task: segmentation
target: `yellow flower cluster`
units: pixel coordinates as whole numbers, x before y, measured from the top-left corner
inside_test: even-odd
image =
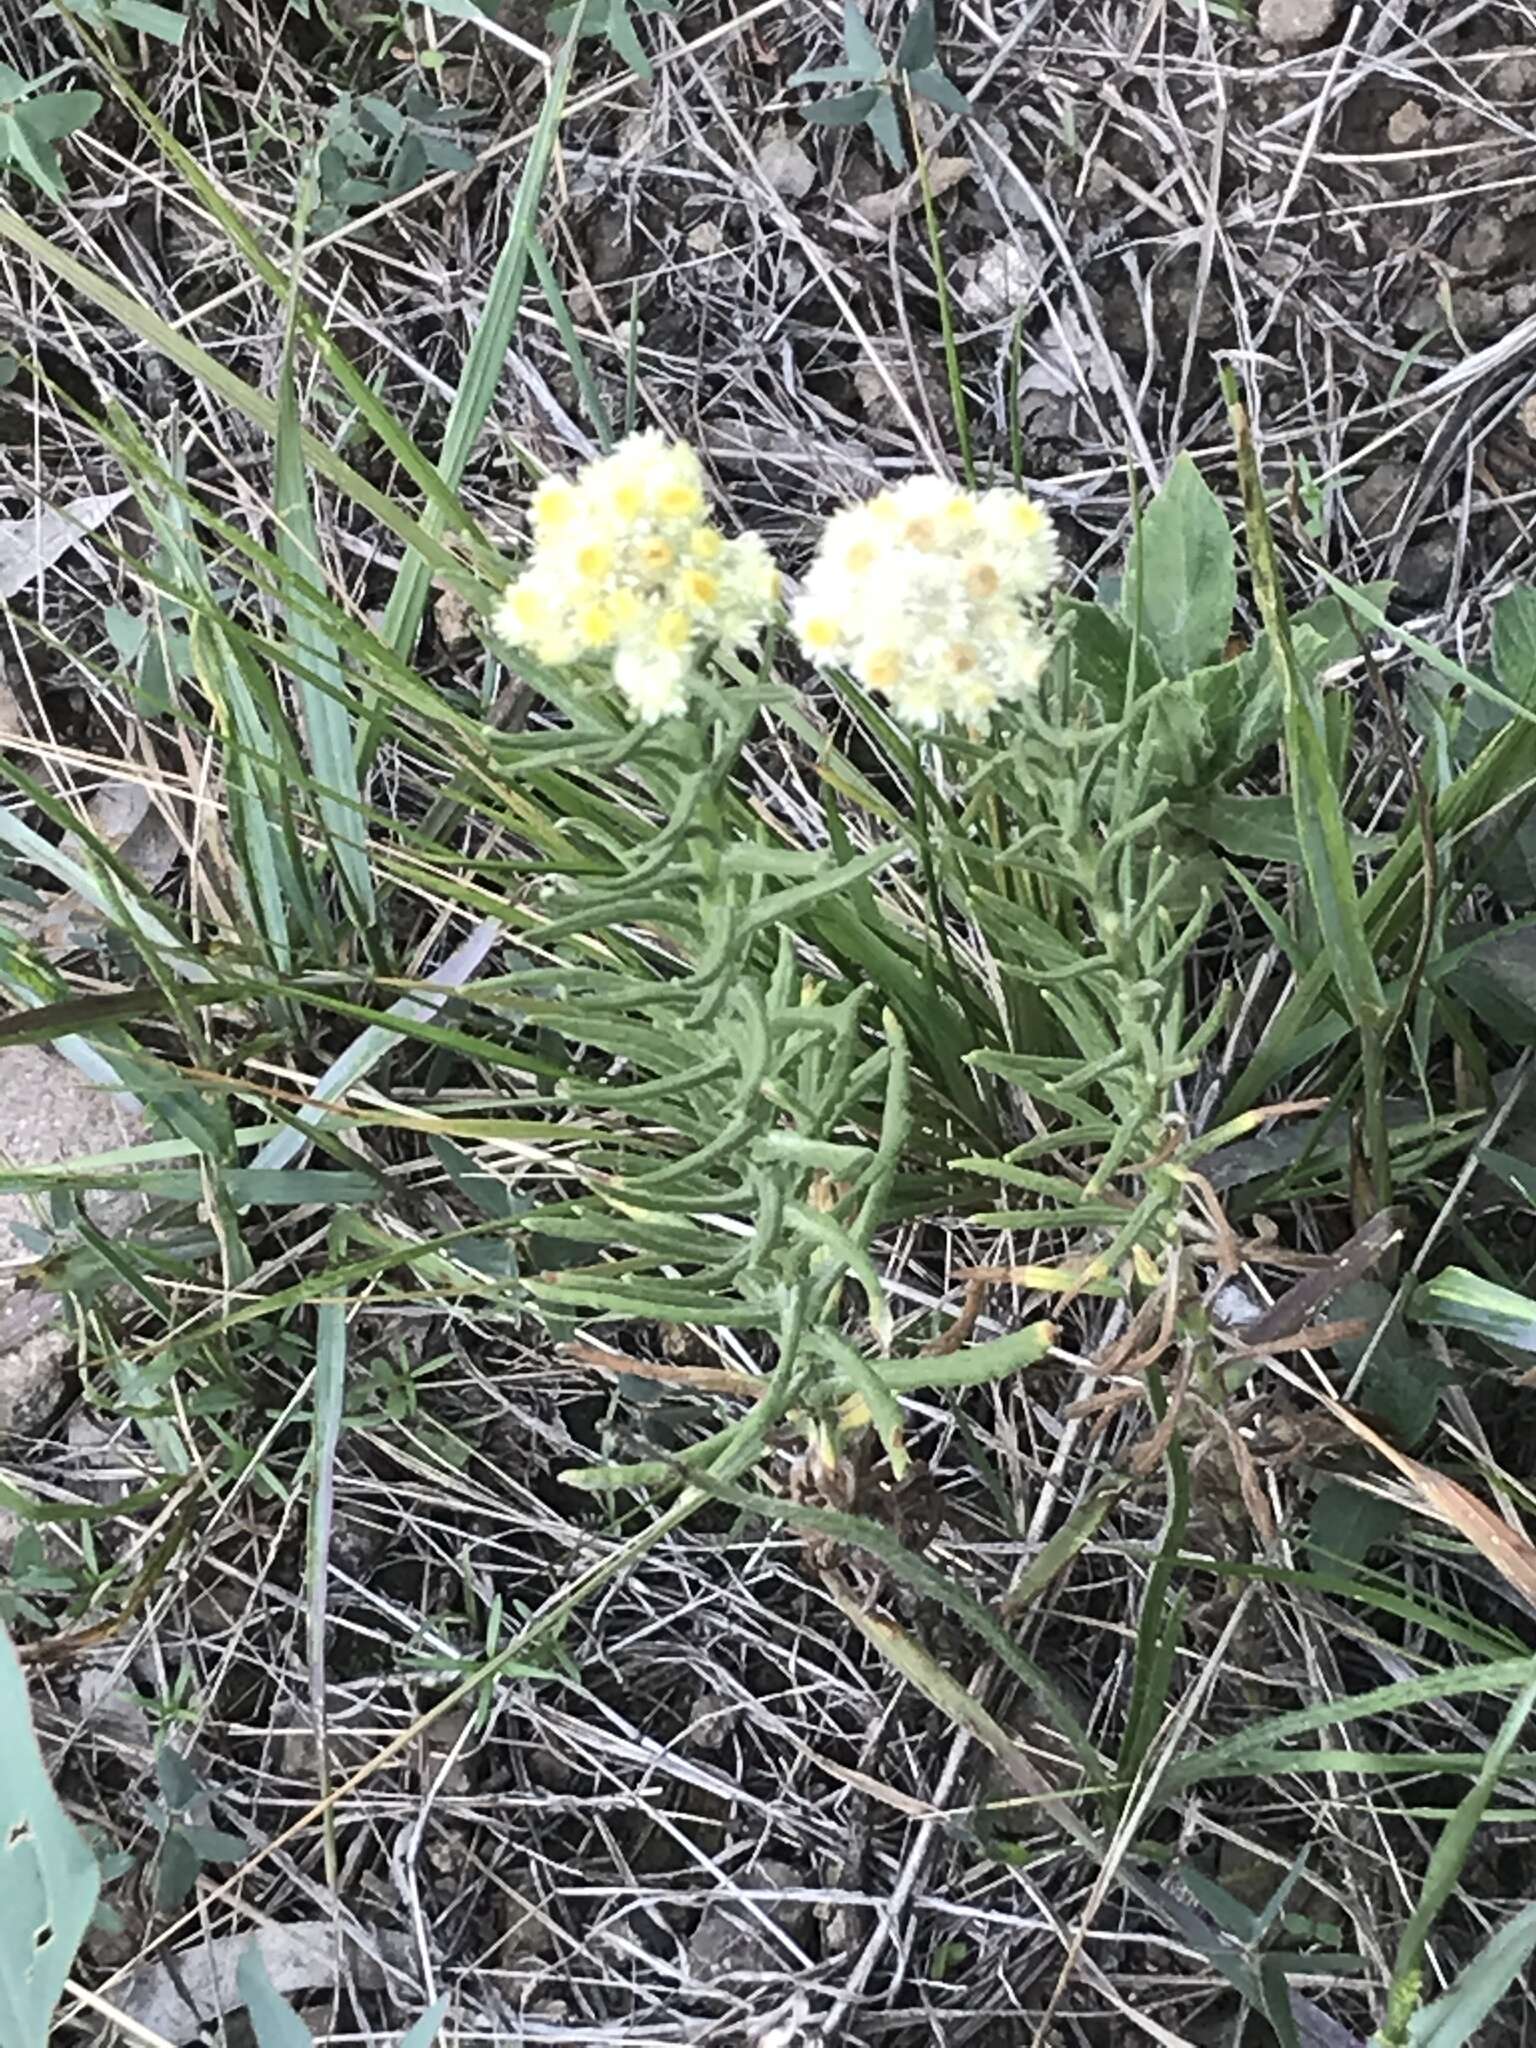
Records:
[[[1050,518],[1029,496],[1008,489],[969,493],[936,476],[919,476],[830,518],[792,617],[798,640],[813,666],[847,668],[865,687],[885,697],[902,722],[927,729],[951,716],[977,726],[999,705],[1025,697],[1036,688],[1050,650],[1039,609],[1061,566]]]
[[[614,680],[638,720],[648,724],[685,709],[690,678],[711,647],[749,644],[770,615],[777,596],[778,576],[765,544],[755,534],[729,540],[709,521],[700,461],[692,449],[649,431],[628,437],[608,456],[590,463],[572,481],[552,477],[539,486],[532,500],[533,551],[529,567],[504,593],[492,620],[499,635],[549,667],[610,655]]]

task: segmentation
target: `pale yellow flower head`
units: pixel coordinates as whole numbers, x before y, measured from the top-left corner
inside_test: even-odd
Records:
[[[1029,696],[1037,686],[1050,650],[1040,610],[1062,566],[1049,516],[1028,495],[1013,490],[968,493],[935,476],[917,476],[865,503],[848,507],[831,517],[793,613],[795,634],[813,666],[846,669],[908,724],[931,729],[951,717],[973,727],[984,723],[997,706]]]
[[[627,437],[609,455],[586,465],[574,479],[548,478],[532,495],[533,550],[527,568],[505,591],[492,620],[498,636],[550,667],[607,656],[615,682],[637,720],[648,724],[686,709],[690,681],[713,648],[750,646],[774,611],[778,594],[777,572],[763,542],[755,534],[729,540],[709,520],[702,469],[694,450],[653,431]]]

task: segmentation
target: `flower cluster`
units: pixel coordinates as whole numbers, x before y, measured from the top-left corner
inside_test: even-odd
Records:
[[[845,668],[911,726],[935,727],[948,715],[977,726],[998,706],[1028,696],[1038,684],[1050,647],[1038,610],[1061,565],[1049,517],[1027,494],[1003,489],[971,494],[935,476],[919,476],[830,518],[794,612],[794,628],[812,665]]]
[[[614,679],[637,719],[647,724],[685,709],[690,678],[712,647],[747,645],[766,622],[776,601],[778,577],[767,548],[755,534],[728,540],[708,518],[701,467],[693,449],[649,431],[625,438],[612,454],[588,464],[573,481],[552,477],[539,486],[532,500],[533,551],[529,567],[504,593],[493,619],[498,634],[549,667],[608,655]]]

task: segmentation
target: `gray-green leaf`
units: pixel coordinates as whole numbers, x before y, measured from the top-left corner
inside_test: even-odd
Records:
[[[6,1760],[0,1774],[0,2043],[37,2044],[49,2039],[51,2017],[96,1904],[100,1879],[98,1865],[88,1843],[64,1811],[48,1777],[32,1726],[25,1678],[6,1629],[0,1623],[0,1755]]]
[[[1134,618],[1139,593],[1141,628],[1168,676],[1182,676],[1219,660],[1229,635],[1237,596],[1234,542],[1225,513],[1187,454],[1180,454],[1166,484],[1145,513],[1131,554],[1122,602],[1127,619]]]

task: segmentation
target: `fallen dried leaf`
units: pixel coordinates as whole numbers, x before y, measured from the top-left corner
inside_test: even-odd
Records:
[[[0,601],[11,599],[27,588],[70,548],[77,546],[131,495],[126,489],[111,493],[83,496],[58,509],[42,506],[25,519],[0,521]]]
[[[915,172],[897,186],[886,191],[871,194],[854,202],[855,210],[871,225],[883,228],[919,208],[924,201],[921,180]],[[929,187],[935,199],[942,196],[975,171],[972,160],[965,156],[932,158],[928,165]]]
[[[1371,1426],[1339,1404],[1327,1403],[1353,1434],[1379,1452],[1412,1485],[1423,1511],[1455,1528],[1485,1557],[1507,1584],[1527,1604],[1536,1610],[1536,1546],[1522,1530],[1517,1530],[1464,1486],[1401,1452]]]
[[[194,1945],[133,1972],[115,1994],[120,2012],[139,2026],[176,2044],[196,2042],[221,2016],[245,2004],[235,1978],[240,1958],[253,1944],[258,1947],[273,1988],[286,1997],[311,1990],[331,1990],[337,1985],[341,1964],[335,1930],[328,1920],[267,1925]],[[386,1984],[386,1968],[365,1950],[353,1949],[347,1968],[363,1988],[379,1990]],[[380,1950],[400,1951],[389,1960],[406,1963],[409,1949],[395,1937],[380,1937]]]

